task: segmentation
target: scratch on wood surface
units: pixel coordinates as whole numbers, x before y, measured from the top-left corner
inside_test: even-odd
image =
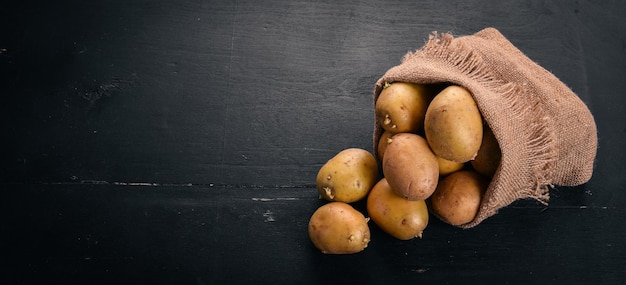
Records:
[[[255,201],[265,202],[279,200],[279,201],[281,200],[286,201],[299,200],[299,198],[293,197],[287,197],[269,198],[263,198],[253,197],[252,200]]]
[[[269,210],[267,210],[267,211],[263,213],[264,218],[265,216],[265,221],[263,222],[274,222],[275,220],[275,219],[273,214],[274,213]]]
[[[113,182],[101,180],[80,180],[79,182],[77,176],[72,176],[70,179],[76,183],[83,184],[106,185],[130,186],[180,186],[184,187],[195,186],[191,183],[179,183],[175,184],[171,183],[166,183],[144,182],[133,182],[113,181]],[[60,183],[51,183],[54,184],[72,184],[68,183],[58,182]]]
[[[96,82],[95,86],[74,86],[72,89],[77,93],[79,97],[85,100],[89,103],[89,108],[93,107],[95,104],[105,97],[110,97],[114,94],[121,91],[125,87],[134,85],[135,81],[133,78],[129,79],[114,78],[110,80],[103,83],[98,84]]]

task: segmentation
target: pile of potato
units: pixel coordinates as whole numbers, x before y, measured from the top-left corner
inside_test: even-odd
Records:
[[[377,158],[366,150],[355,148],[343,150],[321,167],[317,175],[316,184],[320,197],[329,201],[314,212],[309,223],[309,235],[314,245],[324,253],[335,254],[355,253],[364,250],[370,241],[369,219],[387,233],[398,239],[407,240],[421,236],[428,223],[429,213],[452,225],[461,225],[472,221],[477,213],[484,193],[500,162],[501,152],[493,133],[485,123],[471,93],[465,88],[455,85],[426,85],[402,82],[396,82],[385,85],[375,104],[376,123],[384,129],[377,146]],[[367,218],[350,204],[366,198]],[[380,178],[379,164],[384,177]]]

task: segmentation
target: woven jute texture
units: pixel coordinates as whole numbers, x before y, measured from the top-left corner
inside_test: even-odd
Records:
[[[472,94],[486,123],[493,131],[502,151],[501,162],[485,194],[477,216],[474,220],[459,227],[466,228],[474,227],[504,207],[519,199],[534,199],[546,205],[549,199],[549,190],[556,185],[573,186],[586,183],[591,177],[597,149],[597,130],[592,114],[579,97],[554,75],[527,57],[509,41],[496,28],[487,28],[472,35],[457,37],[444,33],[432,33],[424,46],[416,51],[408,53],[397,66],[390,68],[376,83],[374,93],[375,103],[385,83],[408,82],[428,84],[435,83],[455,84],[467,88]],[[383,131],[380,125],[374,124],[374,150],[377,150],[378,140]]]

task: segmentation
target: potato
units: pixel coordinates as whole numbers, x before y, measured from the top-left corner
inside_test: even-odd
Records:
[[[343,202],[330,202],[318,208],[311,217],[308,226],[308,230],[309,236],[314,245],[323,253],[328,254],[347,254],[356,253],[364,250],[368,245],[370,241],[370,232],[367,219],[358,211],[348,204]]]
[[[410,200],[424,200],[430,196],[436,188],[439,176],[439,168],[437,158],[430,149],[425,139],[418,135],[410,133],[400,133],[391,137],[391,143],[388,145],[383,158],[382,166],[384,175],[392,189],[400,196]]]
[[[395,135],[394,134],[394,133],[388,131],[384,131],[382,135],[380,136],[379,141],[377,147],[377,156],[380,161],[382,161],[385,152],[388,144],[389,144],[391,136]]]
[[[438,161],[439,171],[439,175],[441,176],[445,176],[449,174],[460,170],[464,167],[464,163],[461,163],[448,160],[441,158],[442,157],[437,157]]]
[[[378,180],[378,165],[373,155],[369,152],[363,149],[355,148],[348,148],[338,153],[321,167],[317,175],[316,182],[317,189],[321,197],[329,201],[338,201],[350,203],[363,199],[369,192]]]
[[[375,104],[375,113],[377,123],[384,129],[393,133],[408,132],[415,132],[423,128],[424,118],[429,101],[432,97],[425,85],[402,82],[394,82],[386,86],[381,92]]]
[[[471,94],[467,89],[455,85],[451,85],[443,90],[433,98],[426,112],[424,126],[426,139],[435,154],[440,157],[449,160],[462,163],[472,160],[476,156],[482,140],[483,128],[482,118],[479,110]]]
[[[429,219],[427,206],[424,200],[418,200],[412,201],[402,198],[393,191],[384,177],[374,187],[368,196],[366,205],[368,214],[373,221],[384,231],[394,237],[401,240],[409,240],[416,237],[421,238],[423,231],[426,227]]]
[[[429,199],[430,209],[435,216],[448,223],[457,226],[471,222],[477,214],[482,200],[483,195],[488,185],[487,179],[476,172],[471,170],[462,170],[451,174],[443,178],[439,183],[436,190]]]
[[[501,158],[501,151],[497,140],[494,135],[492,130],[486,125],[482,128],[484,129],[482,142],[475,159],[470,162],[472,166],[477,172],[481,174],[492,178],[496,171],[499,166]]]

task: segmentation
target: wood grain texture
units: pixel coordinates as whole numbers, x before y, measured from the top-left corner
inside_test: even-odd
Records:
[[[617,284],[626,278],[625,218],[626,190],[623,146],[626,142],[625,114],[626,40],[626,5],[617,1],[292,1],[161,1],[62,1],[33,3],[17,2],[3,5],[0,14],[0,125],[3,145],[0,149],[0,228],[6,239],[2,244],[0,284],[68,283],[287,284],[421,282],[454,284],[463,283]],[[433,219],[422,239],[405,242],[392,239],[373,226],[373,242],[364,253],[347,256],[320,255],[306,236],[307,219],[320,204],[313,183],[320,166],[342,149],[355,146],[371,150],[374,118],[372,96],[375,81],[389,68],[398,64],[406,53],[421,47],[433,31],[467,35],[489,26],[496,27],[523,52],[565,82],[589,106],[598,126],[599,146],[593,178],[585,186],[553,188],[549,207],[521,200],[472,230],[459,230]]]
[[[68,181],[72,178],[82,180],[207,184],[310,185],[317,167],[334,153],[346,147],[371,148],[373,83],[385,70],[398,63],[404,54],[421,46],[431,31],[446,31],[461,35],[472,33],[486,26],[496,26],[527,54],[568,83],[590,105],[606,96],[589,94],[607,91],[606,78],[595,74],[613,74],[612,84],[621,84],[617,77],[623,62],[623,37],[610,38],[607,27],[619,28],[620,20],[612,13],[624,8],[607,9],[585,2],[576,4],[541,2],[489,4],[473,1],[444,6],[436,1],[420,3],[362,1],[342,4],[303,1],[262,3],[256,1],[188,2],[183,3],[119,1],[108,3],[71,3],[35,8],[21,7],[16,14],[32,20],[16,19],[21,31],[6,48],[14,72],[8,76],[5,127],[15,134],[5,150],[9,158],[3,165],[3,181]],[[600,131],[609,128],[599,119]]]
[[[487,282],[516,284],[539,283],[561,284],[582,283],[615,284],[623,280],[625,262],[623,257],[626,232],[616,230],[626,216],[624,209],[573,206],[566,204],[544,208],[525,202],[508,207],[476,228],[465,230],[454,228],[435,219],[431,220],[422,238],[409,241],[395,240],[370,222],[372,241],[366,250],[358,254],[342,256],[321,254],[310,242],[306,231],[308,220],[315,208],[323,204],[313,188],[277,188],[235,189],[227,187],[113,185],[22,185],[14,185],[8,194],[14,199],[31,202],[26,204],[2,203],[2,218],[3,232],[10,232],[2,246],[4,278],[17,283],[32,283],[38,281],[67,281],[73,283],[101,283],[218,284],[233,282],[248,284],[271,283],[290,284],[295,282],[305,284],[360,282],[376,285],[384,281],[395,282],[470,283]],[[364,203],[355,203],[357,209],[364,210]]]

